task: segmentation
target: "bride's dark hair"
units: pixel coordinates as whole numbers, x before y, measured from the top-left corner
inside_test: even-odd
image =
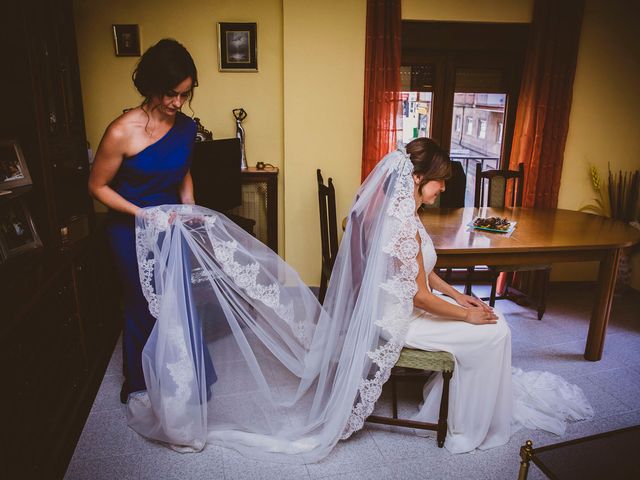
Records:
[[[452,175],[452,170],[450,158],[447,152],[443,149],[432,139],[425,137],[415,139],[404,147],[414,167],[413,173],[417,175],[423,175],[418,187],[420,194],[424,185],[432,180],[448,180]]]

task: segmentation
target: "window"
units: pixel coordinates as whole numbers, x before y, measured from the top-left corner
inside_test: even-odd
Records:
[[[403,143],[408,143],[414,138],[431,136],[430,125],[432,98],[431,92],[426,92],[404,91],[402,94],[403,107],[402,130],[398,135],[399,140],[401,137]]]
[[[469,115],[466,119],[466,135],[473,135],[473,118],[470,116]]]
[[[460,188],[447,189],[450,193],[441,197],[447,207],[469,206],[474,204],[475,181],[474,174],[478,163],[485,169],[500,168],[510,154],[515,117],[529,28],[528,24],[482,23],[402,20],[402,57],[401,79],[404,92],[429,92],[430,98],[428,122],[430,137],[448,150],[452,159],[460,164],[466,175],[466,187],[463,200],[460,196]],[[421,131],[419,119],[413,118],[404,133],[412,137]],[[415,111],[410,114],[411,108],[406,104],[405,115],[416,115]]]
[[[486,119],[480,119],[479,122],[478,134],[478,138],[482,139],[486,139],[487,121]]]

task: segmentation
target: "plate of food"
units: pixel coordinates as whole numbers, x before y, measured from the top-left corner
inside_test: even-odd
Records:
[[[511,233],[515,229],[516,223],[505,218],[497,217],[477,217],[468,225],[475,229],[499,233]]]

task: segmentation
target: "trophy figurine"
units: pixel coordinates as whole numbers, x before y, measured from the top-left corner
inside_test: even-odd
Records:
[[[241,154],[241,169],[245,171],[248,167],[246,158],[245,143],[245,133],[244,129],[242,125],[242,121],[247,117],[246,111],[242,108],[238,108],[232,110],[234,116],[236,120],[236,137],[240,140]]]

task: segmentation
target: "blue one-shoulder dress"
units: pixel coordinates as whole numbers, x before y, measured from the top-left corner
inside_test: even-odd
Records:
[[[133,156],[125,158],[111,184],[111,188],[136,206],[143,207],[180,203],[179,187],[182,181],[189,170],[196,133],[195,121],[178,111],[173,127],[161,139]],[[107,229],[109,240],[121,279],[123,294],[124,320],[123,333],[123,371],[125,378],[123,389],[123,396],[136,391],[146,390],[141,361],[142,350],[156,321],[149,311],[148,304],[142,292],[139,276],[135,242],[135,217],[111,210]],[[216,380],[210,358],[206,358],[207,382],[210,386]]]

